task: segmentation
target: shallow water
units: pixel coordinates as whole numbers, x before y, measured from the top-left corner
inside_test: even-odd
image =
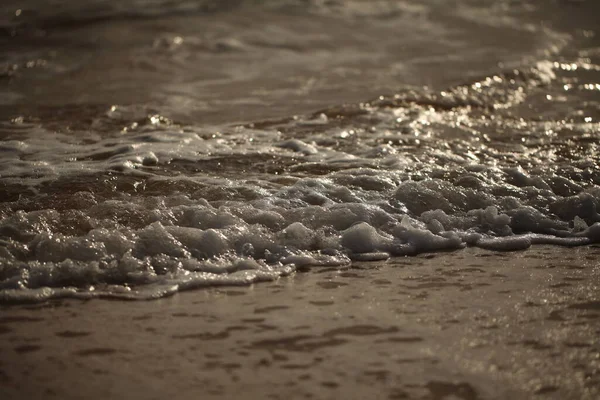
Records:
[[[316,266],[329,266],[473,246],[496,250],[521,250],[535,244],[578,246],[600,241],[600,178],[598,148],[600,137],[600,50],[593,1],[377,1],[193,2],[141,1],[111,2],[98,0],[82,5],[66,1],[2,3],[0,22],[0,301],[36,301],[56,297],[157,298],[185,289],[216,285],[244,285]]]

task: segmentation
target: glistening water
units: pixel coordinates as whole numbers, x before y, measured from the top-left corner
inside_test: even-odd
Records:
[[[600,242],[600,47],[596,18],[600,9],[595,1],[427,0],[169,1],[165,0],[7,1],[0,4],[0,302],[28,302],[60,297],[158,298],[185,289],[218,285],[244,285],[289,274],[300,268],[330,266],[474,246],[495,250],[523,250],[534,244],[577,246]]]

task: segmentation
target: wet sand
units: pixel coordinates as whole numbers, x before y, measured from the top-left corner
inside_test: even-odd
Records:
[[[450,253],[428,254],[381,263],[356,264],[348,269],[313,269],[270,283],[246,287],[217,288],[180,293],[170,298],[147,302],[94,300],[85,302],[71,300],[32,306],[2,306],[0,317],[0,393],[1,399],[104,399],[108,398],[159,399],[174,397],[181,399],[290,399],[303,398],[326,399],[527,399],[531,398],[596,399],[600,394],[600,246],[569,248],[539,246],[523,252],[499,253],[472,248]]]

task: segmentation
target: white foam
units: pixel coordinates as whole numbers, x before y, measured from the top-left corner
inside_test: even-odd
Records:
[[[341,240],[341,245],[354,253],[370,253],[379,250],[384,250],[390,247],[392,238],[387,235],[384,236],[368,223],[363,222],[355,225],[345,230],[342,235]]]
[[[147,197],[129,197],[125,200],[97,200],[93,195],[80,193],[73,197],[75,205],[88,208],[87,226],[92,227],[84,234],[67,234],[73,214],[71,210],[20,211],[0,221],[0,231],[4,237],[0,247],[3,298],[8,301],[44,299],[69,296],[76,297],[118,296],[130,298],[146,298],[171,294],[174,290],[217,284],[246,284],[288,274],[297,267],[342,266],[350,262],[384,260],[390,257],[458,249],[467,246],[476,246],[495,251],[523,250],[535,244],[574,246],[600,242],[600,223],[589,224],[578,215],[571,229],[567,222],[549,218],[538,210],[517,200],[502,203],[516,208],[501,210],[496,206],[461,211],[465,206],[463,193],[451,193],[450,184],[438,180],[400,183],[396,189],[388,188],[389,184],[366,190],[359,186],[338,186],[332,179],[298,179],[292,186],[270,190],[265,198],[248,201],[231,200],[211,202],[182,195]],[[371,170],[353,170],[346,177],[338,172],[335,181],[363,182],[359,176],[371,177]],[[292,195],[297,189],[325,197],[321,205],[310,205],[311,197]],[[430,208],[441,204],[446,209],[431,209],[408,216],[406,212]],[[413,194],[406,204],[395,202],[408,193]],[[130,287],[126,292],[117,291],[115,287]],[[575,202],[577,210],[581,210],[580,202]]]

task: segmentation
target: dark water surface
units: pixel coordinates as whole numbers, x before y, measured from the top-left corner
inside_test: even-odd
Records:
[[[600,141],[600,50],[597,1],[413,1],[93,1],[3,1],[0,11],[0,301],[34,301],[57,297],[156,298],[191,288],[216,285],[244,285],[315,266],[344,266],[355,260],[365,261],[473,246],[496,250],[521,250],[538,243],[576,247],[600,241],[600,177],[598,149]]]

